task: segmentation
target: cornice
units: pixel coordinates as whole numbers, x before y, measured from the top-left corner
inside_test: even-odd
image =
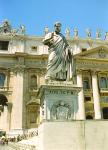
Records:
[[[75,58],[76,59],[76,63],[77,61],[78,63],[84,61],[82,62],[86,61],[87,62],[88,60],[88,64],[90,62],[96,62],[100,63],[107,62],[108,64],[108,59],[102,58],[104,59],[100,58],[93,58],[83,57],[80,56]]]
[[[34,40],[41,41],[42,43],[42,41],[44,37],[44,36],[29,35],[25,34],[27,35],[22,35],[18,34],[12,35],[12,33],[7,33],[9,34],[0,34],[0,39],[5,40],[12,40],[10,39],[17,40]],[[74,43],[78,42],[81,43],[79,42],[84,43],[88,42],[91,43],[89,42],[93,43],[104,44],[108,44],[108,40],[97,39],[89,38],[83,38],[79,37],[75,38],[73,37],[70,37],[66,38],[68,42],[73,42]]]
[[[2,57],[6,58],[4,57],[9,58],[14,58],[18,57],[31,58],[43,59],[47,59],[48,58],[48,54],[35,55],[21,52],[16,52],[15,54],[7,53],[2,53],[0,54],[0,58],[4,58]]]
[[[13,35],[10,33],[8,34],[0,34],[0,39],[5,40],[13,40],[11,39],[16,40],[35,40],[42,41],[44,37],[45,36],[37,36],[23,35],[17,34]]]
[[[107,63],[101,62],[97,61],[99,62],[93,61],[82,61],[76,62],[76,69],[78,69],[87,70],[89,67],[90,70],[101,71],[99,70],[104,71],[102,70],[107,71],[108,71],[108,61],[107,59]]]
[[[108,40],[97,39],[89,38],[81,38],[79,37],[75,38],[71,37],[66,39],[70,42],[76,43],[80,42],[78,43],[82,42],[80,43],[86,43],[91,42],[91,43],[104,44],[102,45],[107,44],[108,44]]]

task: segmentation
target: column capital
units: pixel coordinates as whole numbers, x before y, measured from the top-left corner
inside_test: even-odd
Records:
[[[81,69],[77,69],[76,73],[77,71],[77,74],[82,74],[83,70]]]
[[[97,75],[98,73],[99,72],[95,70],[91,70],[92,75]]]
[[[25,65],[17,64],[12,68],[11,67],[11,71],[16,74],[17,73],[23,73],[25,70],[26,66]]]

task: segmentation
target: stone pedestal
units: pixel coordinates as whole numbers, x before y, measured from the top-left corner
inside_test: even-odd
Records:
[[[82,123],[78,121],[66,122],[61,121],[63,122],[44,122],[40,125],[39,130],[39,150],[85,150],[84,138],[83,127],[83,123]]]
[[[38,95],[40,99],[40,115],[42,124],[40,125],[39,129],[40,139],[39,150],[58,150],[63,149],[61,150],[66,150],[66,147],[67,147],[68,150],[70,150],[71,140],[67,140],[66,145],[65,147],[64,145],[66,144],[61,144],[64,141],[61,139],[69,139],[68,134],[64,134],[67,132],[68,126],[70,126],[70,122],[73,120],[76,120],[76,116],[78,109],[78,93],[80,90],[81,89],[75,86],[71,84],[73,83],[61,82],[53,82],[51,83],[46,85],[42,85],[40,88]],[[47,127],[47,123],[54,123],[54,125],[51,130],[53,131],[52,134],[55,132],[56,128],[58,129],[56,137],[56,141],[59,141],[59,144],[57,145],[56,146],[56,142],[52,142],[51,145],[50,145],[48,140],[46,140],[48,135],[48,130],[49,130],[46,126],[45,128],[44,123]],[[50,140],[53,141],[54,136],[50,136]],[[63,132],[63,133],[58,131],[60,130],[64,131]],[[66,122],[66,126],[64,126],[64,122]],[[61,130],[61,125],[62,125],[62,129]],[[49,124],[48,125],[49,127]],[[51,149],[52,148],[54,149]]]
[[[40,107],[41,120],[56,121],[54,120],[59,121],[59,120],[62,121],[66,120],[68,121],[77,119],[76,118],[76,114],[78,110],[78,93],[80,90],[81,89],[77,87],[72,85],[73,84],[62,83],[58,82],[54,82],[54,83],[46,85],[42,85],[39,91],[38,95],[40,99]]]

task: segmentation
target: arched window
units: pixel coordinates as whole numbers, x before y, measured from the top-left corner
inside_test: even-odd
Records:
[[[108,119],[108,107],[104,107],[103,110],[103,119]]]
[[[100,80],[100,88],[107,88],[107,78],[105,77],[101,77]]]
[[[4,73],[0,73],[0,86],[4,86],[5,80],[5,74]]]
[[[36,90],[37,88],[37,76],[36,75],[32,75],[31,78],[30,87],[32,90]]]
[[[85,77],[83,81],[83,88],[86,89],[90,89],[90,87],[89,78],[87,77]]]

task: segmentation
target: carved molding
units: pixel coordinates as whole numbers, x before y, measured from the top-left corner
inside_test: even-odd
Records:
[[[41,69],[37,68],[35,69],[29,69],[29,73],[32,74],[36,74],[41,76],[42,74],[42,76],[46,74],[46,69]]]
[[[50,111],[51,111],[51,119],[54,120],[68,120],[72,119],[73,113],[72,106],[71,106],[67,103],[61,100],[62,101],[55,102],[52,107]]]
[[[102,63],[90,62],[85,61],[81,62],[78,62],[76,66],[77,68],[78,69],[87,70],[88,68],[92,70],[108,70],[108,63]]]
[[[99,72],[95,70],[91,70],[91,74],[93,75],[97,75],[98,73]]]
[[[81,69],[77,69],[76,72],[78,74],[82,74],[83,70]]]

